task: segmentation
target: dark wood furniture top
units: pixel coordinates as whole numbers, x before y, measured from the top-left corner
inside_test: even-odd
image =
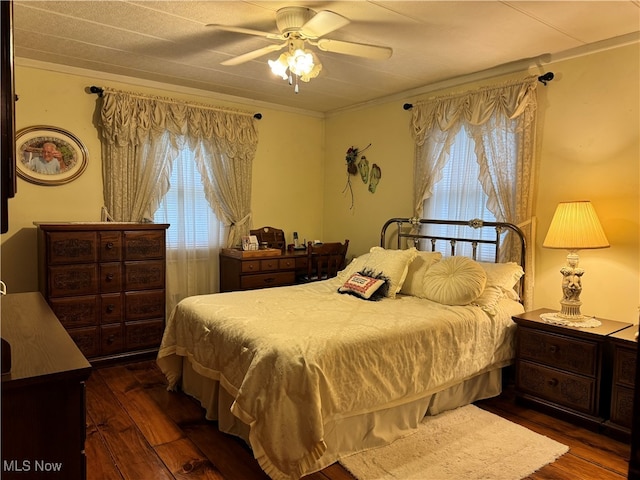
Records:
[[[608,416],[611,391],[611,359],[607,353],[609,336],[630,326],[630,324],[604,319],[599,319],[602,323],[600,327],[586,328],[560,326],[547,323],[540,319],[540,314],[554,311],[547,309],[541,309],[512,317],[518,325],[516,347],[516,396],[519,401],[551,411],[568,420],[575,421],[597,430]]]
[[[129,357],[154,355],[161,342],[165,321],[165,284],[166,254],[165,235],[168,224],[112,222],[73,223],[38,223],[39,289],[62,324],[87,358],[95,364]]]
[[[39,292],[8,294],[0,300],[2,312],[1,335],[11,346],[11,371],[2,377],[2,479],[56,479],[73,480],[86,478],[86,462],[84,450],[85,434],[85,398],[84,383],[91,373],[91,366],[50,309]]]
[[[630,441],[633,412],[637,354],[638,347],[635,337],[638,328],[637,324],[609,336],[611,346],[613,362],[613,371],[610,418],[605,423],[609,434],[626,442]]]
[[[221,292],[244,290],[291,285],[295,284],[300,277],[307,274],[307,253],[303,250],[281,253],[276,249],[271,249],[252,251],[244,251],[237,249],[225,249],[220,251],[220,288]]]

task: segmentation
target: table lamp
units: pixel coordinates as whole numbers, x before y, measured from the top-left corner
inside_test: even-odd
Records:
[[[580,322],[592,318],[582,314],[580,310],[581,305],[580,296],[582,289],[581,280],[584,270],[578,267],[579,258],[577,252],[581,249],[609,248],[609,244],[592,204],[588,201],[560,202],[555,212],[545,239],[543,243],[543,247],[566,249],[570,251],[567,257],[567,265],[560,270],[563,276],[562,285],[563,296],[561,302],[561,311],[553,315],[558,319],[573,322]]]

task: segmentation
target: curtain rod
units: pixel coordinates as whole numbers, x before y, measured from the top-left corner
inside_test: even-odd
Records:
[[[89,92],[93,94],[97,94],[100,97],[102,97],[104,93],[104,89],[100,87],[96,86],[92,86],[90,87],[89,88]],[[252,116],[258,120],[262,119],[262,114],[260,113],[256,113]],[[213,109],[222,111],[226,111],[226,110],[215,107],[210,107]],[[231,111],[229,112],[233,113],[237,113],[239,112]]]
[[[552,72],[549,72],[537,77],[537,80],[543,84],[545,87],[554,77],[554,73]],[[405,103],[404,105],[403,103],[403,109],[406,110],[410,110],[413,108],[413,104],[409,103]]]

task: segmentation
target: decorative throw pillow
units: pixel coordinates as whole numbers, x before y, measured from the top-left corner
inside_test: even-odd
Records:
[[[519,298],[514,288],[517,283],[524,274],[522,267],[518,264],[514,262],[500,263],[477,262],[485,272],[487,276],[487,280],[485,288],[481,295],[473,303],[483,307],[494,307],[502,298],[507,297],[518,302]]]
[[[407,275],[400,291],[403,294],[419,297],[424,297],[423,284],[424,275],[432,265],[441,260],[442,256],[441,252],[430,252],[418,251],[416,257],[409,265]]]
[[[387,296],[393,298],[401,289],[406,277],[409,265],[417,255],[417,251],[415,247],[405,250],[388,250],[381,247],[372,247],[368,256],[365,262],[364,269],[383,275],[389,279],[389,286]]]
[[[351,275],[347,281],[338,289],[338,293],[344,293],[353,295],[366,300],[377,301],[385,297],[388,287],[388,279],[381,275],[376,275],[369,271],[365,270]]]
[[[486,271],[476,262],[468,257],[455,256],[445,258],[429,268],[424,277],[423,285],[425,297],[430,300],[447,305],[467,305],[474,301],[484,290],[487,278]]]

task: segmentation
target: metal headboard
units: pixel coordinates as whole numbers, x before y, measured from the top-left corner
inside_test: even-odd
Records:
[[[466,221],[411,218],[391,218],[382,226],[380,246],[386,248],[387,229],[392,225],[397,225],[397,248],[402,249],[408,242],[402,240],[409,239],[417,247],[421,240],[428,240],[431,244],[431,250],[436,251],[436,242],[441,241],[449,242],[451,256],[456,255],[456,247],[460,242],[471,244],[473,260],[477,259],[477,250],[479,245],[484,244],[493,245],[495,254],[494,262],[500,262],[501,235],[507,230],[514,233],[520,251],[518,262],[525,271],[526,246],[524,232],[514,224],[502,222],[488,222],[478,219]],[[420,225],[433,225],[464,226],[477,230],[484,228],[492,228],[496,231],[493,239],[480,239],[461,237],[451,237],[422,234]],[[524,276],[520,281],[520,292],[524,292]]]

